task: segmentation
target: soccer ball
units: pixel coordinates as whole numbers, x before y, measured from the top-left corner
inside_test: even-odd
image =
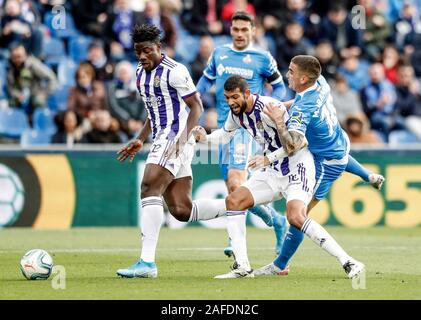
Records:
[[[53,267],[53,260],[51,256],[44,250],[40,249],[34,249],[27,252],[22,258],[20,262],[20,269],[25,278],[29,280],[48,279],[52,271]]]
[[[25,194],[23,185],[20,179],[17,174],[8,167],[0,163],[0,227],[13,224],[17,219],[23,209],[24,205],[24,196]]]

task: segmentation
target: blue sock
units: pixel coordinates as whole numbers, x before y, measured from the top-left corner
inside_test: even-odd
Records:
[[[371,173],[366,169],[354,158],[350,155],[349,156],[349,160],[346,169],[345,168],[346,171],[358,176],[362,178],[364,181],[369,182],[369,176]]]
[[[268,226],[272,226],[273,225],[273,221],[272,214],[270,210],[264,206],[261,205],[255,206],[247,210],[261,218]]]
[[[280,255],[275,259],[274,264],[282,270],[285,269],[289,261],[295,253],[300,245],[304,238],[304,233],[299,230],[293,226],[290,225],[285,238]]]

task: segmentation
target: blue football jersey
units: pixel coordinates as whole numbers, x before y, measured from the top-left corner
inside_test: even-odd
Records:
[[[230,109],[224,96],[224,83],[230,76],[237,75],[246,79],[249,85],[251,92],[257,94],[263,94],[265,81],[266,79],[272,84],[283,82],[282,76],[277,77],[271,82],[271,77],[279,73],[276,62],[269,52],[260,49],[256,47],[250,46],[246,49],[242,51],[235,50],[231,43],[214,49],[204,72],[204,75],[211,80],[215,80],[217,107],[216,107],[218,118],[218,127],[222,127],[228,115]]]
[[[308,142],[308,147],[316,159],[341,159],[347,154],[349,146],[347,138],[341,127],[337,118],[330,91],[330,86],[322,75],[316,82],[316,84],[302,93],[296,95],[293,105],[289,109],[290,118],[287,125],[289,131],[296,131],[305,135]]]

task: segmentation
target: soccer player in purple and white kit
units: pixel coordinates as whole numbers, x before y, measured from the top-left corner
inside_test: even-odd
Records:
[[[253,172],[250,179],[226,198],[227,216],[228,221],[227,227],[234,251],[236,262],[233,269],[229,273],[217,276],[218,279],[250,277],[254,276],[247,257],[245,217],[245,210],[255,205],[267,203],[283,197],[286,201],[288,221],[297,228],[304,224],[305,233],[311,240],[341,261],[357,261],[346,253],[330,234],[317,222],[305,220],[307,207],[311,203],[316,180],[315,167],[313,156],[308,147],[308,141],[304,135],[299,135],[294,142],[295,149],[293,153],[284,152],[284,156],[273,162],[268,166]],[[289,123],[295,121],[294,117],[289,117],[285,107],[282,103],[272,98],[251,94],[246,80],[238,76],[232,76],[224,83],[224,93],[231,110],[224,127],[206,136],[204,130],[199,128],[192,130],[197,140],[203,141],[218,142],[231,138],[237,129],[243,128],[258,142],[262,145],[265,157],[283,149],[289,150],[290,146],[286,140],[281,134],[278,127],[279,123]],[[268,108],[276,109],[282,111],[282,118],[275,122],[268,113]],[[310,222],[312,227],[307,228]]]
[[[195,142],[193,138],[188,141],[188,135],[197,122],[203,109],[194,84],[186,67],[180,64],[161,53],[160,31],[157,27],[149,25],[143,25],[134,27],[133,38],[135,51],[139,61],[137,72],[137,87],[146,105],[148,113],[148,118],[138,137],[130,142],[118,152],[118,161],[128,160],[132,161],[148,136],[152,131],[153,143],[149,151],[141,187],[141,197],[142,213],[141,217],[142,247],[140,260],[127,268],[117,270],[117,275],[130,278],[137,277],[144,278],[157,277],[157,268],[155,262],[155,256],[159,233],[163,218],[163,198],[166,203],[171,214],[180,221],[192,221],[212,219],[225,214],[225,203],[223,199],[210,201],[208,200],[191,202],[192,181],[191,160],[192,160]],[[190,109],[188,113],[186,106]]]

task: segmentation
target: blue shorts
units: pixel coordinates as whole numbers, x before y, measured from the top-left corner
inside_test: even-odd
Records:
[[[231,169],[245,170],[246,168],[249,156],[256,153],[259,149],[259,145],[255,141],[243,128],[237,130],[234,136],[228,144],[222,145],[219,146],[219,164],[221,175],[226,182],[228,179],[228,171]]]
[[[346,159],[342,159],[342,161],[338,160],[333,160],[329,161],[325,160],[323,161],[315,159],[316,177],[316,184],[314,190],[315,190],[314,197],[318,200],[325,198],[329,191],[334,181],[338,179],[345,170],[347,165],[347,155]]]

